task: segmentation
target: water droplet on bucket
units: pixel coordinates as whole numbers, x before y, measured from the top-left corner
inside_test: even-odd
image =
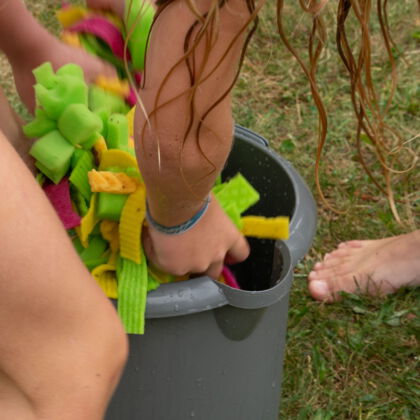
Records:
[[[276,383],[274,380],[271,385],[273,389],[274,388],[276,387]]]
[[[190,417],[195,417],[195,413],[196,412],[192,411],[191,410]]]
[[[179,289],[177,293],[179,297],[183,297],[184,293],[184,289]]]
[[[175,304],[174,306],[174,310],[175,312],[179,312],[180,309],[178,304]]]

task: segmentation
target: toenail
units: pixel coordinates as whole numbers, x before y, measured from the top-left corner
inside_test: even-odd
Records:
[[[320,294],[325,295],[330,292],[327,284],[325,281],[321,281],[317,280],[317,281],[312,282],[312,285],[313,289],[317,289],[315,290]]]

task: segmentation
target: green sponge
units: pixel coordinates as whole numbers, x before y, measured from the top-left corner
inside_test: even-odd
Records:
[[[128,46],[131,54],[133,66],[137,70],[143,70],[144,66],[146,50],[150,30],[153,22],[154,14],[154,7],[149,3],[141,1],[131,1],[131,8],[126,8],[126,15],[125,19],[126,23],[127,31],[131,33],[128,42]]]
[[[76,158],[75,156],[76,163],[73,170],[70,175],[69,179],[71,183],[82,195],[87,201],[90,201],[91,194],[91,190],[90,185],[88,179],[88,172],[94,168],[93,160],[93,156],[91,152],[87,151],[83,151],[77,150],[75,152]]]
[[[231,202],[233,203],[230,203],[224,207],[223,208],[225,212],[238,229],[241,229],[242,225],[241,219],[241,215],[236,204],[237,203]]]
[[[62,168],[51,170],[46,167],[41,163],[37,161],[36,160],[35,165],[46,177],[47,177],[56,184],[58,184],[62,179],[65,175],[68,169],[69,168],[65,166]]]
[[[106,109],[110,113],[119,113],[126,114],[129,110],[129,108],[122,97],[118,95],[111,92],[106,91],[98,86],[92,85],[89,88],[89,108],[94,112],[102,109]]]
[[[34,86],[37,103],[51,119],[58,119],[66,107],[71,104],[82,104],[87,105],[88,101],[88,89],[85,82],[76,77],[66,75],[56,76],[57,82],[52,89],[48,89],[39,83]]]
[[[59,68],[56,72],[57,76],[71,76],[79,79],[83,81],[85,80],[84,78],[84,74],[83,70],[80,66],[73,63],[69,63]]]
[[[101,108],[94,111],[94,113],[101,119],[102,123],[102,129],[100,133],[105,139],[107,136],[107,125],[110,114],[110,111],[105,108]]]
[[[129,195],[123,194],[99,193],[98,198],[97,217],[100,219],[106,219],[115,221],[119,221],[122,210]]]
[[[69,168],[72,155],[75,149],[56,129],[44,136],[34,143],[29,152],[31,155],[45,167],[51,171],[61,171],[65,168]]]
[[[128,147],[129,130],[128,129],[128,120],[126,116],[121,114],[113,114],[108,118],[107,129],[107,142],[108,148],[113,149],[123,149]]]
[[[37,108],[35,112],[35,118],[29,123],[22,127],[24,134],[29,138],[39,138],[56,129],[56,124],[54,120],[50,119],[42,109]]]
[[[36,82],[41,85],[48,89],[50,89],[54,87],[57,82],[57,79],[54,73],[52,66],[50,62],[46,62],[33,70],[33,72]]]
[[[82,260],[90,271],[98,265],[106,263],[108,257],[103,255],[108,247],[108,242],[100,236],[93,236],[90,240],[87,248],[81,252],[80,256]]]
[[[215,195],[220,204],[225,210],[231,203],[235,203],[240,214],[241,214],[254,204],[260,199],[259,194],[245,178],[239,173],[237,175],[227,182],[217,187]]]
[[[100,133],[95,131],[92,135],[89,136],[86,140],[81,143],[81,145],[84,149],[89,150],[93,147],[96,142],[101,136],[101,134]]]
[[[118,285],[118,312],[125,328],[126,332],[130,334],[143,334],[145,325],[145,314],[147,294],[148,284],[148,272],[146,259],[142,251],[141,259],[141,263],[137,264],[127,259],[122,258],[117,267]]]
[[[74,103],[67,106],[62,113],[58,121],[58,127],[62,135],[74,145],[82,143],[88,139],[94,132],[102,130],[102,122],[100,118],[91,111],[89,109],[85,104],[78,103]]]
[[[71,168],[74,169],[76,165],[79,160],[86,152],[85,150],[79,148],[75,148],[75,150],[72,156],[71,161]]]

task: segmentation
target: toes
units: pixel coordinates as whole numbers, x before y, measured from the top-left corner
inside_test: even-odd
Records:
[[[325,302],[331,302],[333,301],[331,293],[329,288],[328,283],[322,280],[314,280],[309,283],[309,291],[312,297],[317,300]]]
[[[324,269],[328,268],[330,269],[334,267],[346,267],[347,270],[347,268],[349,259],[347,255],[335,255],[337,256],[332,256],[327,260],[322,263],[322,267],[318,268],[320,269]]]
[[[340,244],[336,247],[339,248],[344,248],[348,246],[348,241],[344,242],[338,243]]]
[[[323,265],[321,262],[317,262],[314,266],[314,269],[317,270],[322,269]]]
[[[308,275],[308,280],[311,281],[316,280],[318,275],[315,271],[311,271]]]
[[[366,241],[358,240],[351,240],[346,242],[347,246],[353,248],[359,248],[363,246],[363,242],[365,242]]]

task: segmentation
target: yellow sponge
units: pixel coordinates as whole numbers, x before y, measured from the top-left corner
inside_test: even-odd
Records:
[[[88,14],[88,10],[84,7],[78,6],[72,6],[74,7],[63,8],[59,9],[56,13],[57,18],[63,28],[66,28],[85,18]]]
[[[135,106],[131,108],[131,109],[127,114],[126,116],[128,121],[129,137],[133,137],[134,135],[134,119],[136,107]]]
[[[127,194],[132,193],[136,191],[137,185],[134,179],[130,178],[126,173],[120,172],[96,171],[94,169],[88,172],[88,176],[89,182],[92,192],[102,192],[118,194]]]
[[[120,244],[120,253],[121,257],[128,259],[138,264],[141,262],[141,231],[143,222],[145,217],[146,207],[146,194],[143,186],[139,186],[135,192],[129,195],[121,214],[119,230]]]
[[[103,238],[109,242],[112,255],[118,251],[119,247],[119,225],[117,222],[110,220],[102,220],[100,224],[100,231]]]
[[[130,92],[130,87],[127,81],[123,81],[116,77],[112,78],[100,75],[95,79],[95,84],[103,89],[103,90],[111,92],[124,98],[128,96]]]
[[[242,225],[241,232],[246,236],[256,237],[260,238],[269,239],[288,239],[289,235],[289,218],[280,216],[281,217],[267,218],[260,216],[246,216],[241,218]]]
[[[100,136],[96,141],[93,146],[93,148],[95,151],[100,161],[102,154],[105,150],[108,150],[106,142],[103,136]]]
[[[122,169],[130,168],[131,167],[138,168],[137,162],[136,158],[129,153],[122,150],[114,149],[110,149],[102,152],[101,154],[101,158],[99,166],[99,170],[105,170],[111,167],[118,167]]]
[[[88,239],[89,235],[92,231],[97,223],[98,219],[96,215],[97,199],[97,194],[92,194],[90,205],[88,211],[82,219],[80,226],[80,240],[85,249],[88,245]]]
[[[93,269],[91,273],[103,290],[108,298],[116,299],[118,296],[118,290],[116,278],[116,272],[115,274],[116,267],[112,265],[108,264],[102,264]]]
[[[61,40],[68,45],[72,46],[73,47],[81,48],[81,45],[80,40],[77,33],[75,33],[67,31],[63,31],[60,36]]]

